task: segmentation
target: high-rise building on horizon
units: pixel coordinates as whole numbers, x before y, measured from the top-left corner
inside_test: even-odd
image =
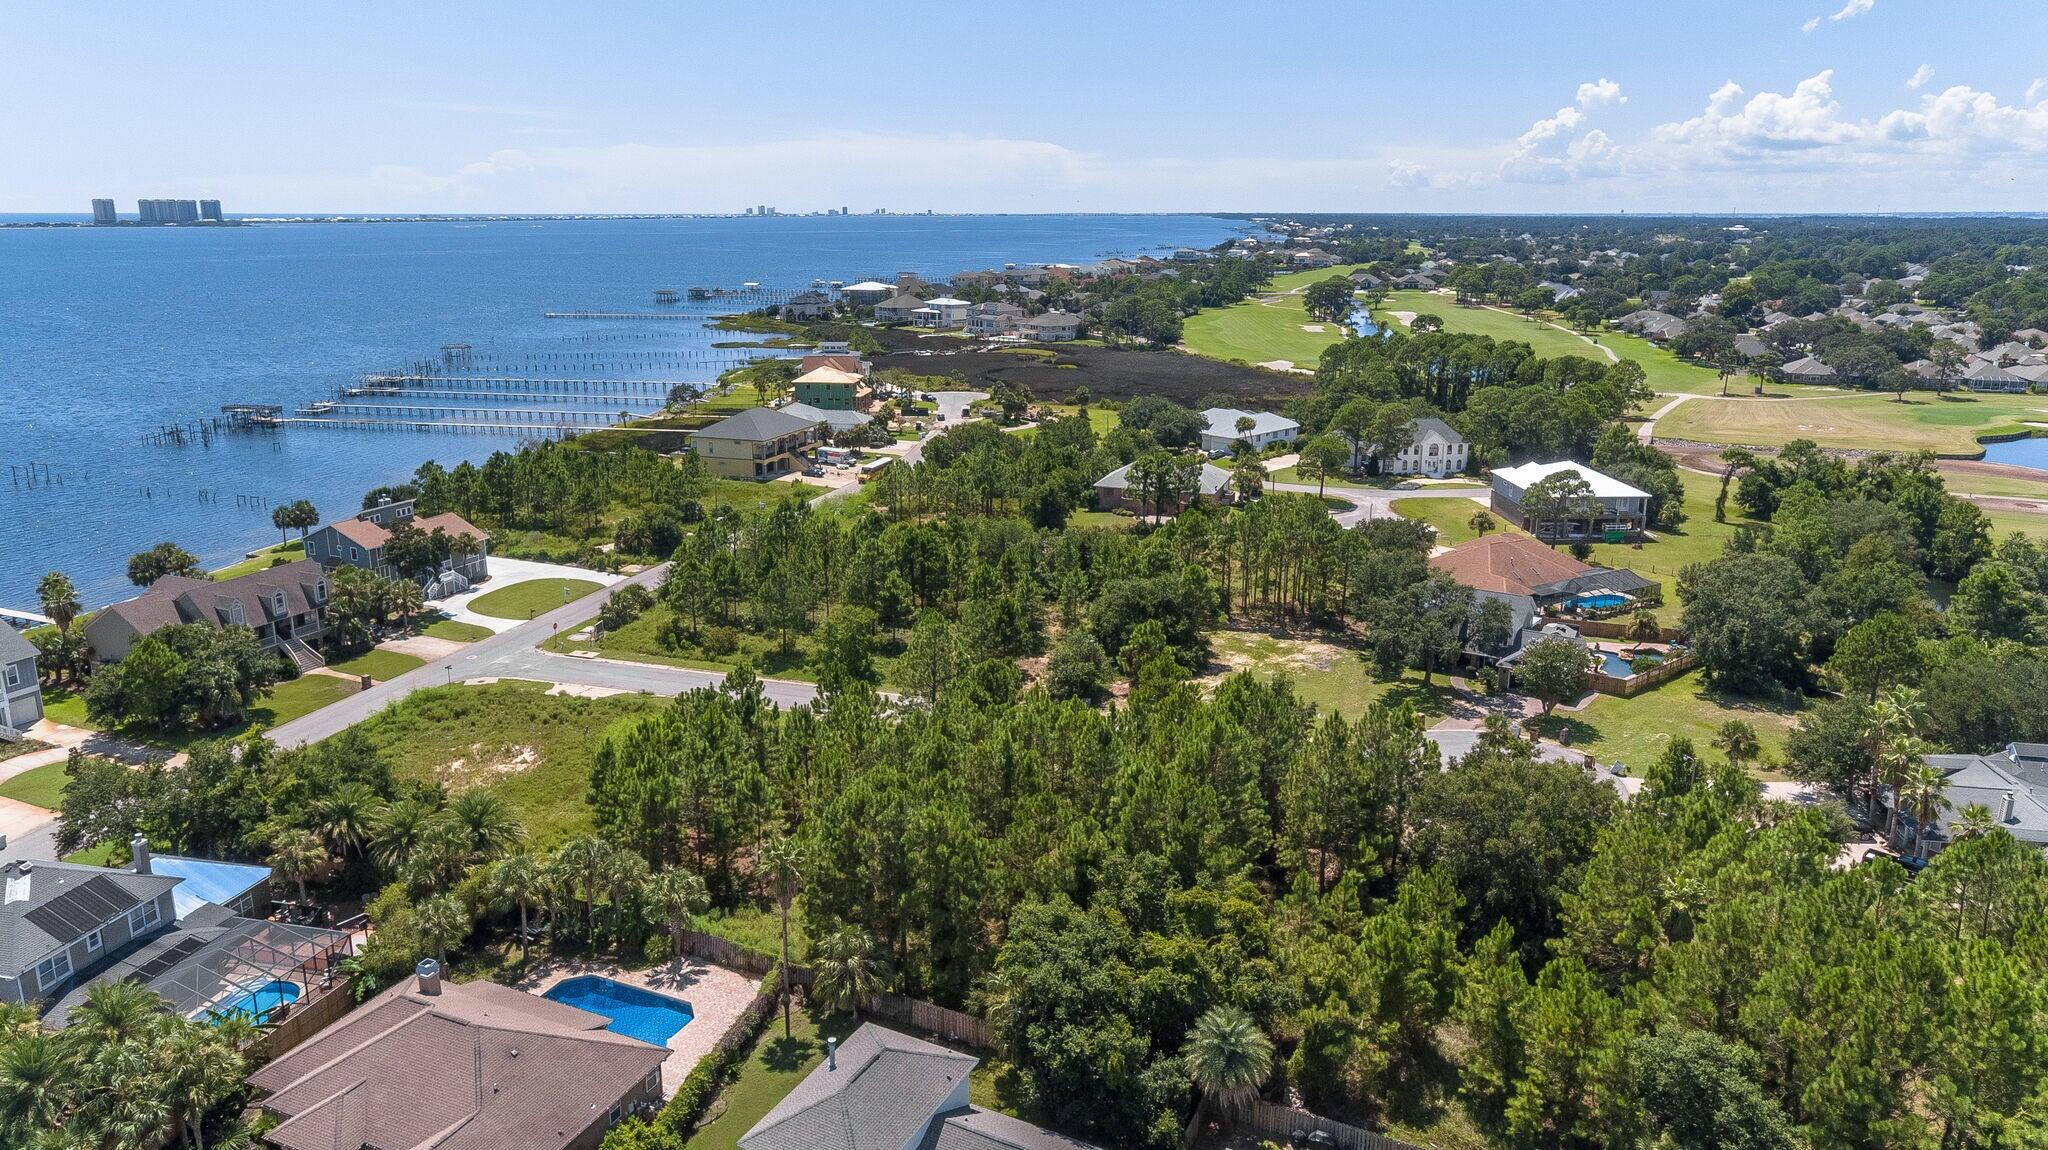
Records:
[[[190,199],[142,199],[137,201],[140,223],[151,224],[193,223],[200,219],[198,201]]]
[[[111,198],[96,198],[91,201],[92,205],[93,224],[98,225],[111,225],[116,223],[118,218],[114,202]]]
[[[199,218],[204,221],[220,223],[224,221],[220,199],[203,199],[198,202]]]

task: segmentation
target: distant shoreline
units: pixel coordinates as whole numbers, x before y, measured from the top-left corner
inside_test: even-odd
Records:
[[[1200,215],[1215,218],[1234,218],[1206,212],[1097,213],[1079,212],[1030,213],[992,212],[878,212],[839,214],[816,212],[759,216],[736,212],[680,212],[676,213],[523,213],[501,214],[362,214],[248,215],[217,222],[145,223],[138,220],[119,220],[112,224],[94,223],[90,218],[9,220],[0,214],[0,229],[69,228],[87,229],[104,228],[214,228],[277,224],[438,223],[541,222],[733,219],[763,220],[904,218],[908,219],[1033,216],[1161,216]]]

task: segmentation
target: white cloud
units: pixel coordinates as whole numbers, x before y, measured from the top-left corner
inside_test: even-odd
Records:
[[[1932,76],[1933,72],[1930,65],[1922,63],[1908,79],[1905,84],[1908,89],[1917,90],[1924,86]]]
[[[1840,117],[1840,105],[1833,99],[1830,68],[1800,82],[1790,95],[1763,91],[1743,102],[1744,89],[1732,79],[1714,92],[1699,117],[1657,126],[1655,135],[1661,142],[1704,156],[1738,156],[1762,152],[1811,149],[1844,143],[1861,135],[1864,129]]]
[[[2023,95],[2023,103],[2031,105],[2039,102],[2044,93],[2048,93],[2048,77],[2034,79],[2030,84]]]
[[[1847,0],[1842,8],[1827,17],[1830,22],[1838,22],[1869,13],[1874,8],[1875,0]],[[1816,30],[1821,22],[1821,16],[1815,16],[1802,24],[1802,31],[1810,33]]]
[[[1822,17],[1816,16],[1804,22],[1801,26],[1801,32],[1811,33],[1816,30],[1820,25]]]
[[[1502,179],[1536,182],[1558,182],[1577,177],[1612,172],[1619,160],[1619,148],[1609,136],[1595,128],[1579,135],[1593,111],[1627,103],[1619,83],[1604,77],[1578,85],[1573,103],[1538,121],[1516,138],[1509,154],[1500,162],[1499,173]]]

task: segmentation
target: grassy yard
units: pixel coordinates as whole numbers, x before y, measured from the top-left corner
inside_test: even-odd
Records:
[[[1324,481],[1323,487],[1330,490],[1396,490],[1399,484],[1413,478],[1406,476],[1374,476],[1361,479],[1348,477]],[[1314,481],[1300,476],[1295,465],[1269,470],[1269,480],[1276,482],[1314,486]],[[1486,489],[1487,484],[1475,479],[1460,478],[1429,483],[1423,486],[1433,488]]]
[[[607,632],[597,642],[570,638],[590,626],[591,620],[564,627],[559,634],[541,644],[542,649],[560,652],[597,651],[609,658],[720,672],[733,670],[743,659],[764,676],[806,682],[815,680],[813,638],[798,633],[786,650],[778,637],[755,630],[746,623],[744,610],[735,610],[732,628],[739,646],[730,652],[712,653],[700,645],[713,629],[707,624],[698,640],[674,649],[660,642],[661,629],[674,613],[666,604],[658,603],[624,626]],[[884,631],[876,651],[875,664],[885,687],[900,687],[893,674],[903,651],[903,636]]]
[[[470,609],[476,613],[496,618],[525,620],[601,589],[602,585],[590,580],[559,578],[542,578],[514,584],[486,593],[471,602]]]
[[[372,716],[356,727],[388,756],[402,777],[439,780],[457,789],[486,783],[519,806],[533,847],[547,849],[591,827],[586,795],[592,760],[605,732],[620,721],[656,710],[664,701],[643,695],[623,695],[594,699],[547,694],[543,684],[508,681],[490,685],[441,687],[420,691]]]
[[[224,580],[266,569],[277,564],[278,559],[287,562],[305,558],[303,542],[299,540],[290,541],[264,548],[255,555],[232,565],[211,572],[211,577],[216,580]]]
[[[451,619],[442,619],[426,625],[420,632],[424,635],[454,642],[471,643],[489,637],[493,632],[489,629],[480,625]]]
[[[272,727],[296,719],[340,700],[357,691],[357,684],[328,675],[306,675],[277,686],[250,710],[251,723]]]
[[[1421,714],[1437,716],[1448,712],[1448,699],[1438,678],[1429,689],[1422,686],[1420,671],[1405,671],[1398,680],[1380,680],[1357,650],[1314,636],[1288,637],[1256,631],[1226,630],[1211,635],[1214,660],[1207,671],[1214,676],[1245,669],[1267,681],[1286,674],[1301,700],[1355,719],[1375,703],[1385,700],[1414,702]]]
[[[87,718],[83,696],[66,688],[50,687],[43,691],[44,716],[53,722],[86,730],[98,730],[98,725]]]
[[[62,791],[69,780],[67,764],[61,761],[32,769],[0,783],[0,797],[11,799],[48,810],[57,811],[62,810]]]
[[[1777,446],[1802,437],[1831,448],[1928,450],[1956,457],[1975,458],[1982,453],[1977,436],[2025,430],[2021,422],[2048,420],[2048,398],[2024,395],[1965,395],[1937,397],[1924,393],[1909,393],[1905,403],[1897,402],[1890,393],[1846,393],[1819,398],[1798,398],[1770,401],[1704,398],[1684,403],[1658,421],[1658,436],[1711,443]]]
[[[244,723],[217,731],[163,732],[152,727],[127,725],[112,732],[139,743],[175,751],[184,750],[200,740],[237,738],[258,724],[269,728],[316,711],[357,691],[357,683],[329,675],[315,674],[280,683],[254,705]],[[44,692],[45,716],[55,722],[83,729],[98,730],[106,729],[87,718],[83,697],[68,690],[54,689]]]
[[[333,669],[351,675],[367,675],[379,682],[387,681],[425,665],[425,660],[413,655],[387,650],[373,649],[360,656],[330,665]]]
[[[1747,721],[1754,727],[1765,753],[1761,773],[1772,778],[1771,765],[1782,761],[1786,736],[1796,720],[1794,712],[1777,704],[1724,695],[1704,688],[1697,670],[1630,699],[1600,695],[1579,712],[1560,711],[1531,725],[1545,736],[1593,754],[1603,763],[1622,762],[1637,776],[1657,760],[1675,737],[1689,737],[1702,754],[1716,755],[1710,744],[1719,727],[1731,718]]]
[[[1482,503],[1471,499],[1431,498],[1408,498],[1392,500],[1390,507],[1397,515],[1425,522],[1436,528],[1438,545],[1447,547],[1456,546],[1477,537],[1478,533],[1467,522],[1478,512],[1486,509]],[[1519,531],[1496,518],[1500,530]]]

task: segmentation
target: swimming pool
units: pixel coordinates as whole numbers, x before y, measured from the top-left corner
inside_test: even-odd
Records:
[[[1630,601],[1628,596],[1616,593],[1598,593],[1578,596],[1572,600],[1573,605],[1581,609],[1603,609],[1625,605]]]
[[[548,989],[543,997],[605,1017],[608,1021],[607,1030],[662,1046],[693,1019],[693,1010],[687,1002],[599,976],[586,976],[570,978]]]
[[[239,1015],[259,1023],[266,1021],[270,1015],[281,1007],[297,1001],[302,993],[298,985],[289,981],[273,980],[249,991],[214,1011],[217,1018],[222,1020]]]
[[[1602,651],[1602,673],[1613,678],[1628,678],[1634,673],[1632,665],[1628,659],[1610,652]]]

